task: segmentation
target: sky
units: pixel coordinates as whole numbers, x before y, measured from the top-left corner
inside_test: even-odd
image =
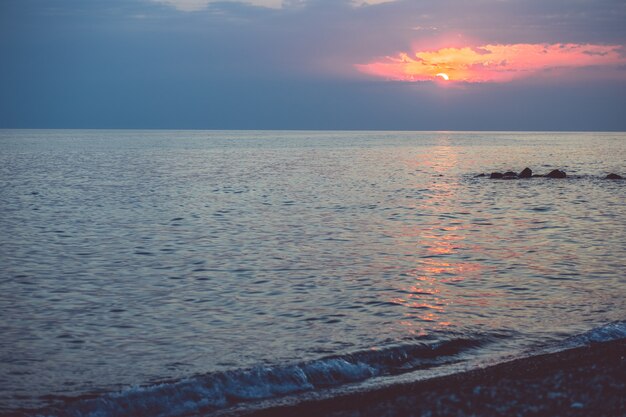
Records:
[[[0,0],[0,128],[252,129],[375,130],[505,130],[626,131],[626,2],[619,0],[265,0]]]

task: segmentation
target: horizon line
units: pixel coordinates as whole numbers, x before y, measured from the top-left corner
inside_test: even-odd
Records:
[[[0,127],[0,131],[170,131],[223,132],[325,132],[409,132],[432,133],[482,133],[486,132],[493,133],[591,133],[626,133],[626,130],[560,130],[556,129],[552,130],[528,130],[516,129],[512,130],[492,129],[477,130],[455,129],[368,129],[308,129],[304,128],[300,129],[259,129],[243,128],[237,129],[227,128],[223,129],[213,128],[120,128],[102,128],[98,127],[84,128],[28,128],[20,127],[16,128],[4,127]]]

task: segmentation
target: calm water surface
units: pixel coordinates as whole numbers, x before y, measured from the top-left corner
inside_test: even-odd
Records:
[[[516,352],[533,345],[559,340],[626,317],[626,221],[626,182],[601,180],[608,172],[626,174],[626,133],[284,132],[148,131],[0,131],[0,410],[44,406],[55,399],[119,390],[129,386],[263,366],[277,367],[368,351],[388,352],[440,341],[469,340],[485,352]],[[563,168],[572,178],[499,181],[473,177],[479,172],[518,170],[528,166],[538,173]]]

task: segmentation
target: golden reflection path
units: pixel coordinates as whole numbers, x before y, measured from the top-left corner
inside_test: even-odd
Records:
[[[431,175],[433,179],[426,187],[417,187],[416,192],[426,195],[426,198],[414,199],[413,210],[422,218],[427,219],[425,223],[409,223],[400,229],[396,236],[401,246],[405,245],[405,254],[414,257],[413,268],[402,272],[403,279],[399,291],[403,296],[394,297],[389,301],[408,308],[399,322],[400,331],[415,336],[425,335],[424,324],[430,329],[454,327],[463,324],[454,321],[448,313],[451,307],[487,308],[491,298],[497,295],[493,292],[487,291],[474,292],[460,284],[467,280],[479,280],[491,267],[475,259],[464,259],[464,252],[481,253],[486,249],[474,242],[470,243],[466,242],[468,234],[473,226],[457,216],[454,212],[457,208],[456,197],[458,184],[455,176],[451,173],[454,169],[458,160],[457,148],[449,145],[449,137],[445,134],[439,134],[439,144],[431,153],[418,155],[405,161],[408,170],[420,170],[422,174]],[[411,242],[407,248],[404,242]]]

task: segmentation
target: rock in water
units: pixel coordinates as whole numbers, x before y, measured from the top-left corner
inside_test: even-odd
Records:
[[[476,175],[475,178],[481,177],[485,177],[486,175],[483,173]]]
[[[546,177],[551,178],[566,178],[566,173],[557,169],[556,169],[547,174]]]
[[[611,173],[605,177],[605,179],[609,179],[613,180],[618,179],[623,179],[623,177],[617,174]]]
[[[502,179],[504,175],[502,173],[496,172],[492,172],[490,176],[491,179]]]
[[[518,177],[516,173],[511,171],[509,171],[504,173],[502,179],[517,179]]]
[[[532,176],[532,170],[529,168],[527,167],[518,174],[519,178],[531,178]]]

